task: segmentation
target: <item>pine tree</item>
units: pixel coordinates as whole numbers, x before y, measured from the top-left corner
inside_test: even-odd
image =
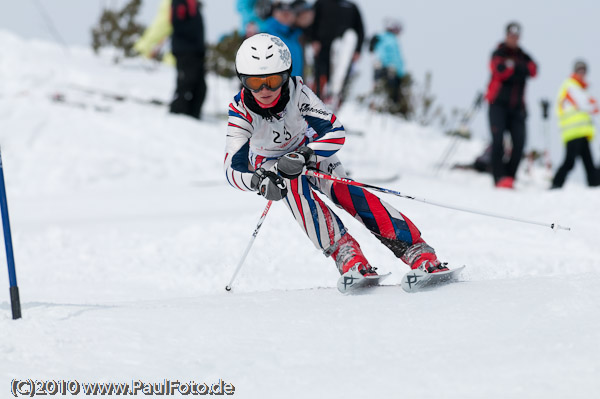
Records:
[[[244,39],[236,30],[230,34],[224,37],[215,45],[209,45],[206,61],[206,70],[213,73],[227,78],[236,77],[235,64],[235,58],[237,51]]]
[[[141,4],[141,0],[131,0],[119,11],[104,9],[97,26],[92,28],[92,47],[97,54],[102,47],[112,47],[118,50],[114,60],[116,64],[122,57],[133,57],[135,54],[133,47],[136,41],[144,31],[145,27],[134,20],[138,14]]]

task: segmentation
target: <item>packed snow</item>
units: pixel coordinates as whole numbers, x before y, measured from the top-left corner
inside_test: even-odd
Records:
[[[86,49],[27,40],[0,32],[0,138],[23,315],[21,320],[11,320],[7,272],[0,273],[0,343],[0,396],[9,398],[14,379],[117,383],[179,381],[215,383],[222,380],[235,386],[234,398],[590,398],[600,392],[600,250],[598,240],[600,190],[587,188],[581,179],[569,179],[563,190],[550,191],[545,171],[537,165],[527,174],[524,163],[514,191],[494,189],[490,175],[436,168],[451,139],[438,130],[372,112],[351,100],[337,114],[348,130],[347,142],[339,155],[353,178],[444,204],[572,228],[568,231],[448,209],[379,193],[411,219],[443,260],[454,266],[467,265],[459,283],[416,294],[407,294],[397,285],[406,267],[349,215],[338,212],[372,264],[393,275],[381,286],[362,295],[342,296],[335,287],[338,275],[332,260],[324,257],[304,236],[282,204],[274,203],[230,293],[224,291],[267,202],[261,197],[228,187],[222,169],[227,107],[239,84],[211,76],[203,121],[168,114],[166,106],[137,103],[135,99],[169,100],[175,78],[173,69],[135,59],[118,66]],[[450,162],[470,162],[483,150],[485,142],[461,141]],[[106,93],[125,95],[125,101],[114,101]]]

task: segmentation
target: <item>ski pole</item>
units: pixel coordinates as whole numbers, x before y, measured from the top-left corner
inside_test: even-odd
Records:
[[[442,158],[441,162],[437,165],[435,173],[435,176],[438,176],[440,171],[445,165],[451,154],[454,153],[455,147],[457,146],[459,139],[460,135],[455,135],[452,139],[451,143],[449,145],[442,156]]]
[[[349,185],[365,188],[368,188],[377,191],[394,195],[400,197],[417,201],[437,206],[460,211],[492,217],[520,222],[548,227],[554,230],[562,229],[570,231],[570,227],[561,226],[556,223],[547,223],[524,219],[476,210],[444,204],[410,195],[403,194],[397,191],[359,182],[344,178],[337,177],[325,174],[311,169],[306,172],[306,175],[309,176]]]
[[[252,235],[251,239],[246,248],[233,274],[229,283],[225,288],[226,291],[231,291],[233,283],[245,260],[259,231],[273,202],[272,200],[269,200],[262,214]]]
[[[454,135],[453,139],[445,151],[440,162],[437,167],[435,174],[437,176],[442,168],[446,163],[452,154],[453,154],[461,136],[461,134],[467,131],[469,123],[481,105],[483,101],[484,97],[482,92],[478,92],[476,96],[475,100],[470,109],[465,113],[464,113],[457,130],[453,131]]]
[[[543,130],[545,146],[544,153],[544,160],[546,168],[550,172],[552,168],[552,165],[550,155],[550,140],[548,127],[549,117],[549,110],[550,102],[546,99],[542,99],[541,102],[543,122]]]

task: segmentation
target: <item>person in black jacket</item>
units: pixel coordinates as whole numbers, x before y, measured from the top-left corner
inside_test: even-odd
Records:
[[[172,37],[172,52],[176,59],[177,75],[176,90],[170,106],[170,113],[185,114],[198,119],[201,119],[201,112],[206,93],[205,71],[204,60],[205,56],[204,25],[201,9],[202,5],[199,1],[179,0],[172,0],[171,13],[173,30]]]
[[[521,26],[515,22],[510,22],[506,28],[506,37],[504,42],[500,43],[492,55],[490,64],[491,78],[486,96],[489,106],[489,120],[492,137],[492,171],[496,187],[513,188],[515,178],[523,153],[526,136],[526,109],[524,99],[524,92],[527,79],[537,75],[537,66],[530,56],[521,49],[518,44],[521,32]],[[512,141],[512,148],[509,159],[505,162],[504,133],[507,129],[510,133]]]
[[[313,42],[313,48],[315,55],[315,93],[319,96],[326,97],[332,93],[323,93],[324,86],[329,82],[331,67],[331,46],[333,41],[337,38],[342,37],[346,30],[351,29],[355,31],[357,35],[357,41],[352,62],[357,61],[360,56],[362,46],[364,39],[364,30],[361,16],[358,8],[353,2],[345,0],[317,0],[314,5],[315,12],[311,35]]]

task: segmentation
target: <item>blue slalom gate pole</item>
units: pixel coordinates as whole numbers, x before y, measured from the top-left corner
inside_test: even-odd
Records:
[[[21,309],[18,286],[17,283],[14,258],[10,225],[9,219],[7,199],[4,176],[2,159],[0,151],[0,204],[3,229],[6,251],[6,256],[8,269],[10,289],[10,294],[12,313],[12,318],[17,319],[21,318]]]

